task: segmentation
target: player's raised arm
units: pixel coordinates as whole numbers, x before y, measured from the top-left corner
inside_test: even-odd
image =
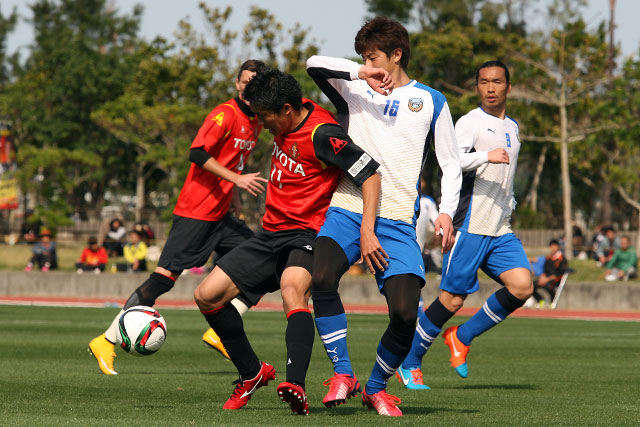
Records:
[[[434,113],[431,127],[434,137],[435,153],[442,172],[440,214],[435,224],[436,234],[442,234],[442,246],[443,252],[449,252],[454,242],[454,236],[452,220],[458,205],[462,176],[460,161],[456,136],[449,108],[444,95],[434,91]]]

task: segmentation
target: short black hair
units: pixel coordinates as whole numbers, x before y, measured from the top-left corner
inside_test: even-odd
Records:
[[[402,69],[406,69],[408,65],[410,56],[410,45],[408,32],[402,24],[390,18],[383,16],[377,16],[364,24],[358,32],[356,36],[354,45],[356,52],[360,55],[372,49],[378,49],[385,53],[388,58],[390,58],[395,49],[401,49],[402,53],[400,61],[400,65]]]
[[[256,72],[265,66],[264,62],[260,60],[250,59],[244,62],[240,67],[238,71],[237,78],[239,81],[240,79],[243,71],[248,70],[246,71]]]
[[[479,73],[481,69],[492,67],[498,67],[503,68],[504,72],[505,72],[506,84],[508,85],[510,82],[510,73],[508,68],[506,64],[499,60],[492,60],[484,63],[477,69],[476,74],[476,86],[478,83],[479,77]]]
[[[302,107],[302,91],[300,86],[294,77],[277,69],[269,67],[266,67],[259,70],[245,88],[243,97],[253,106],[275,113],[281,113],[284,104],[290,104],[294,110],[300,110]]]
[[[98,243],[97,238],[93,236],[91,236],[90,238],[89,236],[88,243],[89,245],[96,244]]]
[[[549,243],[549,246],[554,245],[560,246],[560,242],[556,239],[552,239]]]

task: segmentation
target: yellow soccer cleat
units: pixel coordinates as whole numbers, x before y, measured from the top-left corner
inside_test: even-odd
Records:
[[[98,362],[99,368],[102,373],[106,375],[115,375],[119,374],[115,370],[113,365],[116,355],[114,351],[114,345],[105,338],[105,334],[102,334],[90,341],[88,351],[95,357]]]
[[[202,335],[202,341],[208,346],[217,351],[224,357],[228,360],[231,360],[227,352],[215,331],[211,327]]]

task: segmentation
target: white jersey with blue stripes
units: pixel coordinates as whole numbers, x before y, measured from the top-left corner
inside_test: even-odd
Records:
[[[336,107],[340,124],[347,129],[349,137],[380,164],[378,171],[381,177],[381,192],[378,217],[414,224],[418,198],[417,185],[426,150],[428,133],[433,135],[437,159],[443,172],[440,212],[453,216],[456,209],[462,176],[453,124],[446,99],[441,93],[414,80],[403,86],[394,88],[390,95],[384,96],[373,91],[365,81],[357,79],[361,64],[345,59],[314,56],[307,61],[308,72]],[[346,179],[342,179],[333,195],[331,206],[345,209],[357,213],[362,213],[362,190]]]
[[[513,190],[513,186],[520,146],[518,123],[508,117],[501,119],[487,113],[481,108],[476,108],[459,119],[455,127],[463,173],[463,182],[460,197],[460,203],[454,219],[454,227],[470,233],[489,236],[499,236],[512,232],[510,223],[512,212],[516,206]],[[488,152],[500,148],[506,149],[510,160],[509,164],[498,164],[488,163]]]

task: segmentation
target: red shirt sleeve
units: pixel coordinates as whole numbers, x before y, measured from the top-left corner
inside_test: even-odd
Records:
[[[86,249],[83,249],[80,259],[80,262],[85,264],[87,257],[88,248],[84,248]]]
[[[196,148],[201,147],[211,154],[213,147],[228,136],[232,130],[235,119],[236,110],[231,104],[222,104],[211,111],[200,128],[190,148]]]
[[[99,248],[98,253],[99,263],[102,264],[107,264],[108,260],[108,256],[106,251],[103,246]]]

